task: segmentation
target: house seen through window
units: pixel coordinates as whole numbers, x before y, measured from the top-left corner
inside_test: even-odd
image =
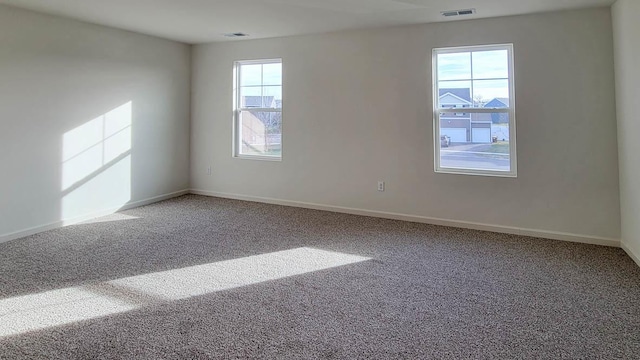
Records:
[[[271,60],[239,61],[235,63],[235,100],[234,123],[234,156],[239,157],[246,157],[268,159],[281,159],[282,153],[282,60]]]
[[[441,172],[480,175],[516,176],[514,89],[513,84],[513,46],[509,45],[499,45],[433,49],[434,110],[435,170]]]

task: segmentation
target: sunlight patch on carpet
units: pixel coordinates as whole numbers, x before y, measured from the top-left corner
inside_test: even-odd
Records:
[[[5,337],[125,312],[156,303],[178,300],[289,277],[366,261],[371,258],[304,247],[299,248],[200,265],[124,278],[91,285],[61,289],[0,300],[0,337]]]

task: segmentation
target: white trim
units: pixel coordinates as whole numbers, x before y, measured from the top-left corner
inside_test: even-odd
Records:
[[[498,170],[488,170],[468,168],[455,168],[452,167],[448,168],[438,168],[435,173],[442,174],[464,175],[475,176],[501,177],[504,178],[515,178],[518,176],[507,171],[501,172]]]
[[[179,196],[185,195],[190,193],[190,190],[187,189],[178,191],[128,203],[120,207],[101,210],[74,218],[61,220],[43,225],[33,227],[15,232],[0,235],[0,243],[17,239],[36,234],[42,232],[71,225],[99,217],[105,216],[113,213],[147,205]]]
[[[257,155],[244,154],[240,154],[242,155],[237,155],[233,156],[234,159],[251,160],[267,161],[280,162],[282,161],[282,157],[280,156]]]
[[[621,242],[620,246],[635,263],[639,266],[640,266],[640,256],[634,253],[629,247],[624,244],[624,242]]]
[[[239,60],[235,60],[234,63],[238,63],[243,65],[260,64],[269,64],[280,63],[282,62],[282,58],[272,58],[268,59],[259,59]]]
[[[439,173],[463,175],[471,175],[490,176],[512,178],[517,178],[516,124],[515,111],[514,47],[513,44],[495,44],[491,45],[482,45],[442,48],[432,48],[432,78],[433,108],[434,162],[434,172]],[[494,50],[507,50],[508,60],[509,107],[505,108],[465,108],[463,113],[509,113],[509,141],[510,167],[509,171],[503,171],[482,169],[482,170],[467,168],[449,168],[441,166],[441,150],[440,141],[441,135],[440,130],[441,114],[449,112],[458,112],[458,108],[441,108],[440,105],[438,69],[437,61],[438,55],[454,53],[484,51],[491,51]],[[471,74],[470,85],[471,96],[473,99],[473,58],[471,55]]]
[[[240,112],[246,111],[265,112],[282,112],[282,109],[280,108],[265,108],[249,107],[245,107],[243,108],[238,108],[237,111]]]
[[[262,197],[209,191],[203,190],[193,189],[189,192],[192,194],[248,201],[304,208],[373,217],[406,221],[461,228],[518,235],[573,242],[615,247],[620,247],[620,240],[616,239],[552,231],[505,226],[437,218],[397,213],[362,209],[296,201]]]
[[[482,51],[504,50],[505,47],[512,46],[512,44],[508,43],[502,44],[480,45],[461,46],[457,47],[453,47],[433,48],[439,52],[437,53],[445,54],[465,52],[484,50]]]
[[[273,58],[271,59],[238,60],[233,62],[233,98],[232,153],[232,158],[240,158],[258,160],[262,160],[281,161],[283,152],[283,145],[281,139],[281,144],[280,155],[274,156],[241,154],[242,133],[242,127],[240,123],[242,111],[281,112],[284,118],[283,109],[283,105],[279,108],[252,108],[240,107],[241,103],[241,65],[248,65],[283,64],[283,58]],[[280,85],[273,85],[284,88],[284,69],[281,77],[281,81]],[[262,77],[260,87],[264,88],[264,80]]]
[[[438,112],[442,113],[446,113],[461,112],[460,109],[464,110],[464,113],[508,113],[512,110],[509,108],[475,108],[471,107],[467,108],[440,107]]]
[[[454,150],[444,149],[440,151],[442,152],[457,153],[471,154],[490,155],[505,156],[509,156],[509,154],[507,153],[498,153],[482,152],[464,151],[458,150]],[[482,129],[484,128],[479,128]]]

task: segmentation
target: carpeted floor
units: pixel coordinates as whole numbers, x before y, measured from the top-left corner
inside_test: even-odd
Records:
[[[640,358],[640,268],[619,249],[365,217],[189,195],[88,222],[0,244],[0,358],[112,359],[307,358],[333,359],[354,358],[434,358],[513,359]]]

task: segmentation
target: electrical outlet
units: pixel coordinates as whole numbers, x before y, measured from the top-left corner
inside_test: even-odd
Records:
[[[210,165],[207,169],[207,174],[210,175],[212,174],[211,166]]]
[[[385,182],[383,181],[378,181],[378,191],[382,192],[385,191]]]

